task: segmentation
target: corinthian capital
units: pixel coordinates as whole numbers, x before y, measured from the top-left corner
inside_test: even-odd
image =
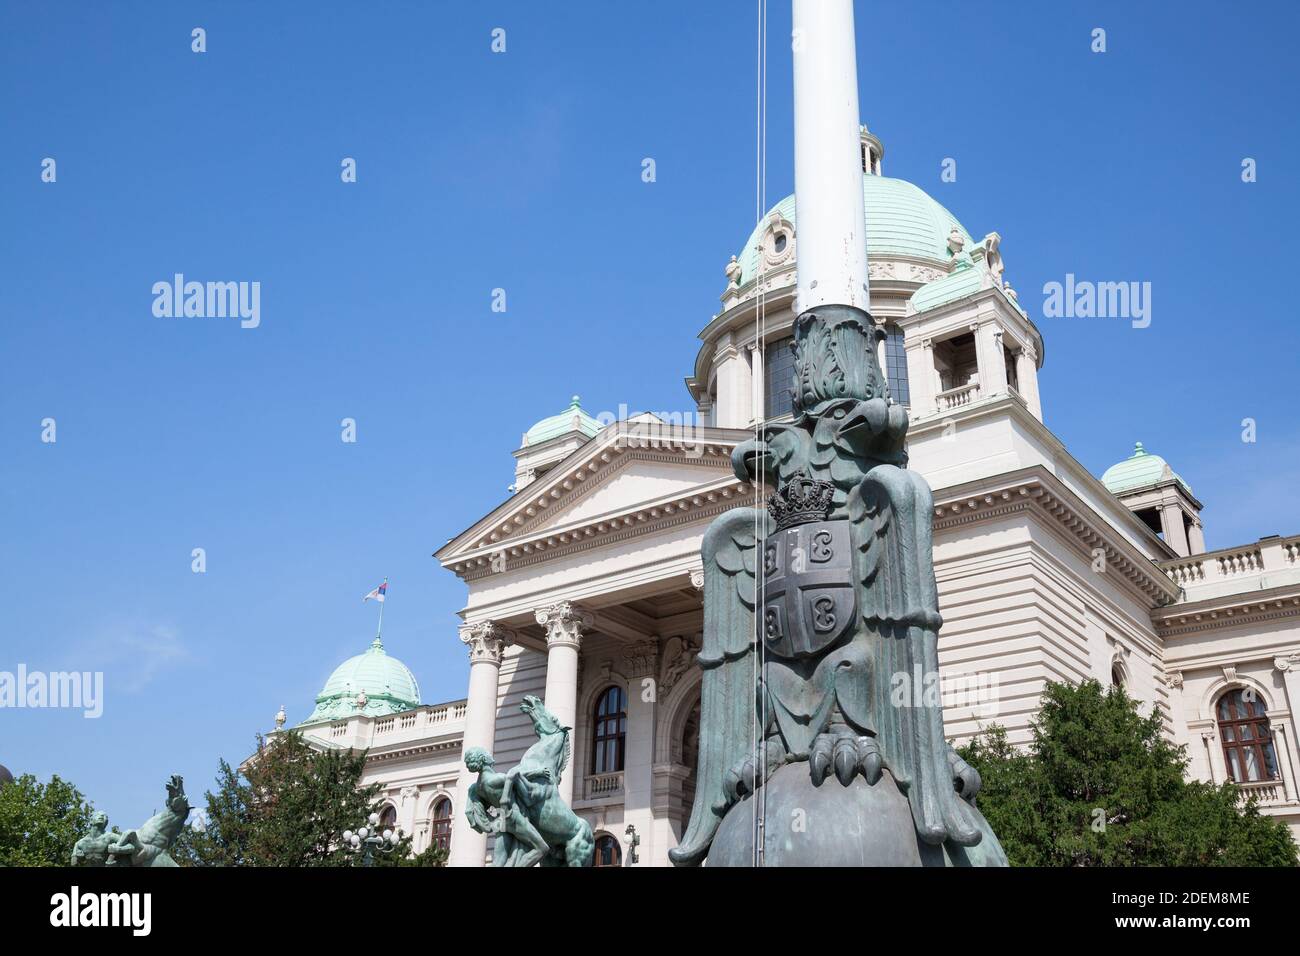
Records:
[[[548,647],[567,645],[580,648],[583,633],[592,626],[593,620],[591,615],[568,602],[562,602],[535,611],[536,621],[545,628]]]
[[[463,625],[460,630],[460,640],[468,646],[471,663],[485,661],[499,665],[506,647],[515,642],[513,632],[492,621],[484,621],[479,623]]]

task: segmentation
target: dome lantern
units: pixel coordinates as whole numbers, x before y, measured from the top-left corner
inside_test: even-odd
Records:
[[[882,176],[882,163],[884,148],[879,138],[868,130],[867,125],[860,125],[859,129],[860,141],[860,154],[862,167],[864,174]]]
[[[1195,497],[1189,484],[1173,470],[1165,459],[1146,450],[1142,441],[1137,441],[1131,456],[1109,467],[1101,476],[1102,484],[1181,557],[1205,552],[1204,532],[1200,517],[1202,505]]]
[[[516,460],[515,481],[508,490],[515,492],[521,490],[559,461],[596,435],[603,427],[602,422],[582,409],[580,397],[575,393],[566,409],[557,414],[546,417],[537,422],[524,433],[520,447],[513,454]]]

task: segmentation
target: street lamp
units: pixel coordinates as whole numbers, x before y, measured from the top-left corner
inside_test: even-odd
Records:
[[[381,836],[375,829],[381,821],[377,813],[371,813],[368,819],[369,826],[362,826],[355,832],[346,829],[342,834],[345,848],[360,853],[363,866],[372,866],[375,852],[389,854],[395,850],[401,838],[400,833],[391,829],[385,829]]]
[[[626,828],[625,833],[628,843],[628,859],[629,865],[636,865],[639,861],[639,857],[637,853],[637,848],[640,843],[640,838],[634,825],[630,824]]]

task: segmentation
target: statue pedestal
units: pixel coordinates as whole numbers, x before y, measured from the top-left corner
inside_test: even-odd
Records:
[[[790,867],[809,866],[888,867],[1007,865],[999,847],[980,817],[987,838],[972,848],[930,846],[917,839],[910,806],[887,769],[873,787],[859,775],[845,788],[832,774],[818,788],[812,785],[808,762],[795,762],[777,769],[758,796],[766,795],[764,866]],[[747,867],[753,865],[754,796],[749,796],[731,809],[723,820],[714,839],[705,865],[712,867]]]

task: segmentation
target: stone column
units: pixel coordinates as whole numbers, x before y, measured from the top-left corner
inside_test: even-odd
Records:
[[[1036,356],[1030,349],[1021,347],[1016,354],[1017,388],[1032,414],[1041,421],[1042,417],[1041,406],[1036,376]]]
[[[978,324],[973,324],[970,329],[974,334],[979,375],[979,397],[989,397],[1007,392],[1007,382],[1005,358],[1001,331],[995,323],[989,321]]]
[[[1285,689],[1292,733],[1284,735],[1283,743],[1287,751],[1287,761],[1295,771],[1300,772],[1300,742],[1294,733],[1300,706],[1300,651],[1283,657],[1275,658],[1273,662],[1275,668],[1281,675]],[[1300,780],[1294,780],[1288,794],[1291,799],[1300,799]],[[1275,725],[1281,726],[1281,722],[1273,721]],[[1280,762],[1283,756],[1279,753],[1277,756]],[[1281,750],[1281,746],[1274,749]]]
[[[1189,548],[1192,555],[1202,554],[1206,551],[1203,527],[1199,521],[1195,520],[1191,522],[1188,532],[1189,540]]]
[[[546,707],[565,727],[576,728],[576,708],[579,656],[582,634],[592,626],[592,616],[567,602],[561,603],[539,610],[535,614],[537,622],[545,628],[548,648],[544,703]],[[575,755],[561,777],[559,792],[566,803],[572,804],[578,761]]]
[[[1285,798],[1288,803],[1294,803],[1297,798],[1297,790],[1285,722],[1279,719],[1270,719],[1269,724],[1270,733],[1274,744],[1274,756],[1278,763],[1278,772],[1282,779]]]
[[[1205,749],[1210,783],[1217,786],[1221,781],[1221,775],[1218,771],[1219,760],[1214,752],[1219,749],[1216,744],[1217,735],[1214,730],[1205,729],[1201,731],[1201,736]],[[1223,755],[1219,752],[1219,759]]]
[[[876,345],[876,356],[878,365],[885,384],[888,386],[889,382],[888,353],[887,346],[886,320],[878,319],[874,324],[881,334],[880,338]],[[891,397],[898,402],[898,396],[892,394],[891,389]]]
[[[497,712],[499,671],[505,647],[513,642],[513,633],[493,622],[487,621],[461,627],[460,638],[469,648],[470,666],[469,683],[462,748],[462,756],[475,747],[481,747],[491,752],[495,745],[495,728]],[[472,829],[464,813],[470,785],[477,779],[461,763],[455,797],[456,811],[454,815],[448,864],[452,866],[484,866],[486,858],[487,836]]]
[[[766,409],[766,401],[764,393],[765,379],[764,363],[766,354],[755,344],[749,346],[750,362],[751,394],[751,408],[753,420],[760,420],[765,417]]]
[[[654,760],[657,713],[659,645],[657,640],[648,640],[628,646],[622,665],[622,671],[628,679],[628,717],[624,766],[624,822],[634,825],[641,841],[638,855],[643,863],[657,858],[654,810]]]
[[[420,821],[416,819],[419,789],[414,786],[405,786],[400,790],[397,808],[397,829],[401,832],[412,837],[416,852],[421,852],[424,848],[420,840]]]
[[[1175,504],[1170,504],[1161,508],[1160,514],[1166,542],[1179,556],[1187,557],[1190,553],[1183,512],[1180,507]]]
[[[749,363],[734,344],[728,342],[717,349],[714,360],[716,369],[716,394],[715,417],[718,427],[745,428],[751,421],[751,405],[752,401]]]
[[[924,338],[914,347],[905,347],[908,366],[908,375],[912,417],[921,417],[934,413],[936,409],[935,398],[937,391],[933,341],[929,338]]]

